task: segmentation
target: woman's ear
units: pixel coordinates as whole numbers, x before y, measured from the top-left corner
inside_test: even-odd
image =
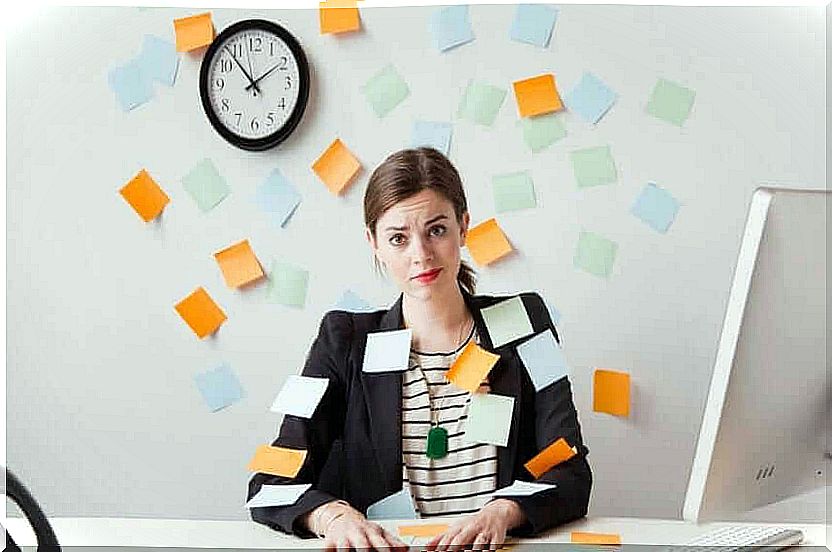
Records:
[[[375,240],[370,229],[365,227],[365,237],[372,250],[374,251],[377,249]]]
[[[465,245],[465,243],[467,236],[468,229],[470,222],[470,214],[466,211],[462,216],[460,231],[461,239],[461,245]]]

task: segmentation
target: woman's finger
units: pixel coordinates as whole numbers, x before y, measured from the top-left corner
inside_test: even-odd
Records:
[[[400,539],[393,533],[381,527],[382,533],[385,539],[393,549],[399,551],[404,552],[408,549],[408,545]]]
[[[436,548],[436,552],[446,552],[450,549],[450,545],[453,540],[460,531],[460,527],[451,527],[443,534],[441,539]]]
[[[472,543],[476,535],[477,531],[470,527],[466,527],[457,534],[451,541],[449,548],[449,552],[457,552],[463,549],[463,547]]]
[[[472,548],[475,552],[476,551],[488,550],[491,542],[491,538],[485,532],[481,532],[477,534],[474,540]]]

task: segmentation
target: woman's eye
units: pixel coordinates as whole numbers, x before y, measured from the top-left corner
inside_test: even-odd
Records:
[[[432,235],[439,236],[440,236],[446,233],[446,228],[442,225],[438,225],[433,227],[432,227],[430,231]]]
[[[403,243],[404,237],[402,234],[396,234],[392,236],[391,236],[389,240],[389,242],[393,245],[400,245]]]

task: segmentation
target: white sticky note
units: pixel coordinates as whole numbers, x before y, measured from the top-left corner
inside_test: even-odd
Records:
[[[368,333],[363,362],[363,371],[372,373],[392,371],[403,371],[408,369],[408,364],[412,335],[412,329],[405,329],[392,331]]]
[[[514,398],[509,396],[504,396],[487,393],[476,393],[471,396],[468,417],[466,421],[465,440],[472,443],[487,443],[499,446],[507,446],[512,421]]]
[[[511,485],[495,491],[492,496],[527,496],[558,487],[557,485],[522,481],[514,481]]]
[[[270,409],[270,411],[308,418],[312,416],[327,388],[329,380],[325,378],[320,378],[297,375],[290,375],[275,399]]]
[[[402,519],[417,519],[418,517],[413,499],[408,487],[406,485],[402,490],[392,495],[386,497],[369,506],[367,512],[367,520]]]
[[[244,505],[247,508],[277,506],[284,506],[294,504],[300,497],[304,493],[311,487],[311,484],[302,484],[298,485],[263,485],[257,494]]]
[[[533,328],[529,319],[524,305],[521,298],[516,296],[481,310],[494,348],[500,346],[533,333]]]
[[[566,376],[568,371],[565,358],[551,330],[547,330],[535,336],[517,347],[518,352],[534,384],[537,392],[554,382]]]

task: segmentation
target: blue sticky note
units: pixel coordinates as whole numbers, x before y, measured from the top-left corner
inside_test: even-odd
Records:
[[[544,298],[544,302],[546,306],[550,316],[551,321],[556,327],[559,325],[561,317],[562,316],[559,310],[552,304]]]
[[[172,87],[176,78],[179,60],[175,47],[173,43],[153,35],[145,35],[141,52],[138,57],[138,61],[145,75],[149,78]]]
[[[566,376],[568,371],[565,359],[552,331],[548,329],[516,347],[518,352],[534,384],[536,391],[540,391],[550,384]]]
[[[428,121],[415,121],[412,130],[411,145],[414,147],[426,146],[433,147],[447,156],[449,153],[450,142],[452,134],[452,125],[448,123]]]
[[[647,224],[656,231],[662,233],[666,233],[675,218],[680,206],[679,202],[668,192],[652,183],[648,183],[636,200],[632,206],[630,212]]]
[[[557,9],[548,5],[536,4],[519,4],[516,9],[510,32],[510,38],[515,41],[527,43],[545,48],[548,46],[558,13]]]
[[[111,69],[108,75],[108,82],[110,87],[114,92],[120,105],[124,111],[128,111],[150,100],[154,94],[151,81],[143,71],[141,65],[137,59],[133,59],[125,64]]]
[[[358,295],[347,288],[343,293],[341,297],[335,306],[335,309],[340,310],[344,310],[350,312],[370,312],[376,310],[371,305]]]
[[[283,175],[279,168],[275,168],[256,190],[256,201],[264,212],[268,214],[278,226],[284,227],[300,203],[302,198],[297,190]]]
[[[416,508],[411,494],[408,488],[406,487],[400,491],[381,500],[369,506],[367,512],[366,516],[368,520],[400,519],[417,519]]]
[[[612,106],[617,98],[615,92],[593,74],[586,72],[576,86],[564,96],[564,102],[569,110],[575,112],[588,122],[593,124],[597,123]]]
[[[244,393],[241,385],[235,374],[228,365],[223,364],[215,369],[200,373],[194,376],[195,382],[205,401],[209,409],[213,412],[217,411],[241,399]]]
[[[470,23],[468,5],[456,5],[437,9],[433,14],[430,20],[430,28],[433,36],[434,44],[439,51],[443,52],[447,50],[474,40],[474,34]]]

